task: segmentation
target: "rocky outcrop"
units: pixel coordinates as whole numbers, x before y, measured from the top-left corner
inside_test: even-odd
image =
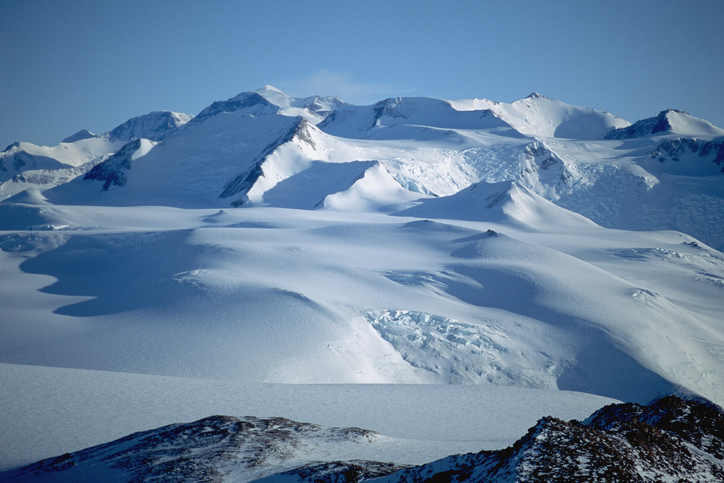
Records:
[[[568,422],[550,417],[543,418],[512,446],[500,451],[484,451],[476,454],[456,455],[422,466],[401,471],[378,481],[391,483],[431,481],[462,482],[611,482],[653,482],[662,481],[695,482],[724,481],[724,462],[722,452],[722,437],[724,430],[724,414],[720,408],[706,401],[681,399],[675,396],[667,396],[648,406],[633,404],[608,405],[583,422],[573,421]]]
[[[362,460],[315,461],[315,445],[372,444],[379,434],[358,428],[330,428],[278,418],[266,418],[214,416],[187,424],[177,424],[131,435],[113,442],[38,462],[20,469],[0,474],[0,481],[57,481],[64,478],[88,481],[99,474],[99,468],[120,481],[146,482],[205,481],[247,482],[262,479],[266,481],[348,483],[366,480],[383,483],[460,482],[655,482],[662,481],[695,482],[724,481],[724,412],[718,406],[703,400],[667,396],[647,406],[626,403],[606,406],[584,421],[565,421],[551,417],[543,418],[513,445],[502,450],[450,456],[422,466],[412,467]]]

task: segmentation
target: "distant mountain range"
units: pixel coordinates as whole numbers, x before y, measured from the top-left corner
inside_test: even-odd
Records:
[[[680,111],[669,110],[632,124],[607,112],[573,106],[535,93],[510,105],[481,99],[452,101],[424,98],[391,98],[370,106],[354,106],[332,97],[291,98],[270,86],[210,105],[196,116],[156,111],[130,120],[99,137],[83,130],[51,148],[16,142],[0,154],[0,197],[7,198],[28,190],[38,190],[53,203],[119,205],[157,204],[181,207],[280,206],[308,209],[335,204],[373,166],[380,166],[389,187],[374,194],[393,212],[401,202],[453,195],[478,182],[495,183],[512,181],[607,228],[683,231],[720,250],[724,245],[724,206],[721,177],[724,166],[724,130]]]

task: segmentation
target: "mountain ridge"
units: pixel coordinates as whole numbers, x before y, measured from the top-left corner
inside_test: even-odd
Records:
[[[332,483],[367,481],[380,483],[426,481],[545,481],[558,482],[659,481],[663,478],[676,478],[680,481],[709,481],[724,478],[723,448],[724,414],[719,407],[706,401],[667,396],[645,406],[627,404],[609,405],[599,410],[583,422],[544,417],[513,445],[501,450],[450,456],[425,465],[416,466],[356,459],[317,459],[326,455],[318,450],[329,443],[354,449],[355,445],[374,445],[383,435],[358,428],[330,428],[278,418],[212,416],[192,423],[174,425],[134,434],[103,445],[41,461],[0,475],[0,479],[11,481],[50,481],[63,476],[86,479],[92,476],[137,481],[228,481],[301,482],[320,481]],[[337,448],[337,455],[347,452]]]
[[[242,126],[224,129],[264,129],[262,118],[301,116],[316,129],[318,142],[310,151],[302,148],[304,163],[278,178],[265,180],[273,186],[284,177],[300,175],[311,162],[342,163],[371,160],[380,161],[403,188],[424,194],[447,196],[475,183],[513,180],[567,209],[580,213],[602,226],[628,228],[638,225],[651,229],[684,229],[715,247],[724,248],[724,234],[708,234],[696,227],[717,226],[716,209],[704,209],[700,201],[692,212],[675,210],[667,214],[659,208],[661,196],[684,200],[691,192],[681,184],[660,176],[662,170],[682,176],[719,174],[724,167],[720,143],[710,137],[722,130],[677,111],[664,111],[657,117],[631,125],[602,111],[572,106],[541,95],[533,95],[510,104],[481,101],[448,101],[424,98],[391,98],[370,106],[350,106],[335,98],[292,98],[275,88],[269,86],[210,105],[188,123],[172,129],[175,144],[190,143],[192,129],[221,114],[248,117]],[[226,199],[236,178],[252,172],[255,164],[272,152],[267,148],[285,145],[287,128],[282,128],[260,148],[246,148],[239,143],[206,147],[197,136],[192,149],[199,152],[199,156],[227,158],[238,167],[223,167],[227,179],[215,181],[212,189]],[[640,136],[626,135],[647,126],[648,132],[671,117],[678,128],[658,131],[646,151],[641,151]],[[685,168],[683,163],[649,163],[651,158],[677,161],[688,152],[694,153],[704,160]],[[699,191],[713,207],[724,203],[721,194],[713,186]],[[682,135],[702,126],[698,141]],[[169,171],[147,175],[159,179],[177,176]],[[159,194],[160,199],[169,200],[175,196],[173,192]],[[184,196],[171,204],[188,203],[192,198]],[[439,162],[447,158],[454,162],[446,167]],[[249,203],[242,200],[230,199],[229,203]],[[309,107],[318,104],[325,107],[321,110]],[[709,177],[705,183],[710,185],[716,181]],[[700,218],[692,223],[691,213]],[[205,204],[212,203],[211,193]],[[22,188],[14,185],[12,193]]]
[[[512,410],[521,401],[541,401],[543,391],[559,402],[573,394],[592,405],[613,400],[640,404],[685,390],[720,404],[724,401],[724,296],[724,137],[702,120],[671,110],[629,131],[637,135],[605,140],[606,134],[635,126],[611,114],[536,95],[508,104],[481,99],[456,101],[420,97],[390,98],[368,106],[349,105],[334,97],[293,98],[270,86],[210,104],[189,122],[158,113],[123,124],[116,137],[79,132],[76,140],[48,148],[18,142],[0,155],[0,300],[4,310],[0,327],[0,376],[10,391],[0,397],[9,410],[1,414],[0,448],[11,448],[17,462],[26,454],[50,455],[35,448],[34,434],[47,434],[54,448],[71,448],[73,428],[54,433],[38,427],[61,428],[64,421],[38,419],[67,392],[79,391],[78,386],[50,384],[52,371],[33,372],[29,367],[101,371],[168,387],[162,378],[183,378],[183,387],[199,387],[191,380],[223,385],[250,384],[259,394],[261,408],[270,407],[274,385],[284,386],[292,401],[306,390],[301,385],[338,385],[330,393],[353,393],[363,401],[375,385],[389,384],[397,416],[408,410],[426,420],[437,409],[466,421],[474,403],[452,396],[472,387],[478,397],[497,388],[517,389],[490,403]],[[194,392],[175,391],[154,426],[216,414],[244,414],[248,396],[232,398],[237,405],[211,411],[217,401],[201,400],[192,416],[182,410]],[[600,437],[590,427],[545,420],[536,435]],[[439,386],[443,403],[422,411],[404,386]],[[348,405],[337,407],[327,392],[316,403],[338,417],[331,426],[359,426]],[[98,416],[84,441],[95,443],[111,439],[107,414]],[[421,438],[437,459],[457,438],[429,433]],[[131,419],[142,413],[146,398],[133,393],[115,413]],[[488,421],[480,434],[464,437],[493,450],[514,440],[487,435]],[[85,393],[84,400],[64,399],[56,407],[91,404],[96,395]],[[112,383],[93,386],[108,401],[118,396]],[[658,433],[626,426],[636,438],[658,438]],[[343,478],[345,465],[327,467],[330,478]],[[522,408],[537,418],[547,413],[533,403]],[[279,417],[293,416],[292,403],[279,409]],[[385,409],[390,402],[378,399],[365,406]],[[46,374],[45,385],[31,385],[29,379]],[[447,454],[472,450],[463,443]],[[61,382],[77,377],[64,371]],[[409,425],[397,435],[414,434]]]

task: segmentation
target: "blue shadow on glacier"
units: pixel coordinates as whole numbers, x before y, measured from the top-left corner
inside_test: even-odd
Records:
[[[25,273],[48,275],[58,280],[40,290],[45,293],[70,296],[93,297],[92,299],[63,306],[55,310],[56,314],[78,317],[97,316],[170,305],[201,292],[190,277],[184,277],[188,272],[200,268],[200,256],[207,247],[186,243],[191,231],[173,231],[168,232],[108,234],[91,236],[83,235],[72,236],[64,245],[42,253],[23,262],[20,267]]]

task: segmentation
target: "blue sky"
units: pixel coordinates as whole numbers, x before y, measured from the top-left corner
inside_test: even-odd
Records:
[[[367,104],[392,96],[422,96],[452,99],[481,97],[510,103],[535,91],[569,103],[608,111],[632,122],[668,108],[681,109],[724,128],[724,28],[724,1],[700,1],[302,1],[119,1],[0,0],[0,149],[16,140],[51,145],[83,128],[101,134],[132,117],[156,110],[171,110],[195,114],[214,101],[271,84],[294,96],[337,95],[350,103]]]

